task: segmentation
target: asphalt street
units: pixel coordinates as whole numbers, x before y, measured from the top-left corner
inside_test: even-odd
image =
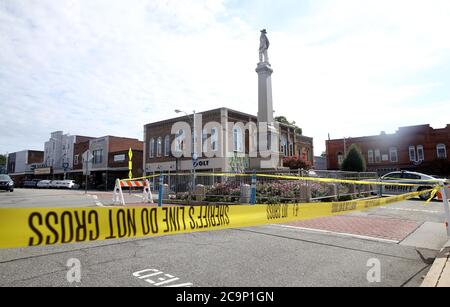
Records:
[[[219,287],[323,286],[378,287],[420,286],[423,277],[428,271],[438,251],[422,245],[422,237],[414,231],[405,240],[411,240],[409,244],[386,242],[379,240],[335,233],[284,227],[279,225],[225,230],[141,239],[108,241],[47,247],[0,250],[0,286],[126,286],[149,287],[181,286],[202,287],[208,286]],[[94,199],[79,191],[18,190],[13,193],[0,193],[0,208],[14,206],[21,207],[52,206],[59,207],[96,206]],[[418,222],[422,226],[430,222],[440,226],[444,220],[442,203],[434,202],[426,206],[420,201],[408,201],[352,214],[357,216],[399,218]],[[369,282],[367,277],[374,259],[380,264],[381,282]],[[80,283],[70,279],[71,263],[74,259],[80,263]],[[432,232],[427,234],[433,238],[439,236]]]

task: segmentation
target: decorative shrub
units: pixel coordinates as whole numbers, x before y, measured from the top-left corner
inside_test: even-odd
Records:
[[[292,170],[304,169],[307,170],[311,169],[312,165],[311,162],[307,161],[304,160],[297,156],[295,157],[287,157],[283,158],[283,165],[284,167],[288,167]]]

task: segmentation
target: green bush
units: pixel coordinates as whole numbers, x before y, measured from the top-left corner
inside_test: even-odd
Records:
[[[349,150],[343,162],[342,166],[342,170],[344,171],[361,172],[365,172],[366,170],[366,163],[364,158],[359,148],[354,144],[349,148]]]

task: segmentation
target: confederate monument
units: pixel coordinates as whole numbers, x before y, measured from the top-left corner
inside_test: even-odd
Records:
[[[262,29],[264,30],[261,30],[260,42],[259,55],[260,62],[263,62],[269,63],[268,53],[268,49],[270,45],[270,43],[266,35],[267,33],[266,29]]]
[[[272,86],[271,77],[273,70],[268,60],[268,49],[270,44],[266,34],[267,34],[266,28],[261,31],[259,54],[260,61],[257,66],[256,71],[258,74],[258,121],[261,122],[268,123],[269,125],[273,123],[273,114],[272,91]]]
[[[259,131],[259,140],[263,139],[267,139],[267,146],[262,150],[260,146],[260,154],[265,158],[270,157],[270,160],[265,159],[260,161],[261,163],[260,168],[271,168],[275,169],[280,167],[279,150],[279,146],[278,131],[274,124],[273,113],[272,88],[271,76],[273,71],[269,62],[268,55],[269,42],[266,29],[261,30],[259,54],[259,58],[260,62],[257,65],[256,71],[258,75],[258,124],[264,126],[266,131]]]

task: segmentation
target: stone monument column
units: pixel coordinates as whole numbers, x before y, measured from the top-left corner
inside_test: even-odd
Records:
[[[272,90],[272,86],[271,77],[273,70],[269,64],[265,62],[260,62],[257,66],[256,71],[258,75],[258,122],[263,123],[273,123],[273,111]]]
[[[279,142],[278,131],[274,125],[273,114],[272,87],[271,77],[273,70],[268,60],[268,54],[269,42],[266,35],[267,33],[265,29],[261,31],[260,46],[259,52],[260,54],[260,61],[257,65],[256,71],[258,75],[258,123],[259,135],[258,142],[260,155],[262,158],[260,168],[279,168],[281,165],[279,156]],[[265,139],[267,140],[266,144],[261,144],[261,139]]]

